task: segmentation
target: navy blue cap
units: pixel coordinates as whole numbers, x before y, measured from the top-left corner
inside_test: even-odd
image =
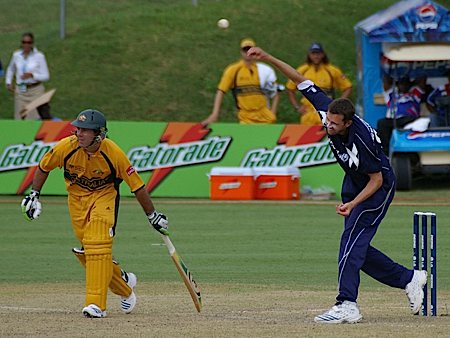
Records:
[[[322,52],[324,51],[321,44],[316,42],[314,42],[314,44],[313,42],[309,48],[309,52]]]

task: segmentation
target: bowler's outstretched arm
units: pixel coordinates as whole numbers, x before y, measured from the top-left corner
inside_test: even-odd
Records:
[[[322,111],[325,112],[328,110],[328,106],[332,101],[321,89],[291,66],[285,62],[269,54],[260,48],[258,47],[252,47],[247,53],[248,55],[260,60],[270,63],[276,67],[296,84],[297,87],[301,92],[313,105],[318,112]],[[320,113],[322,121],[324,118]]]
[[[283,61],[269,54],[260,48],[258,47],[253,47],[246,53],[250,56],[252,56],[257,59],[268,62],[272,64],[276,67],[289,78],[297,85],[307,79],[295,69],[291,66]]]

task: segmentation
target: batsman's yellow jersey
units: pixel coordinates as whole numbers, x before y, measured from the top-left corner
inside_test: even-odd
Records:
[[[84,150],[78,146],[77,136],[73,135],[63,139],[56,144],[51,150],[44,155],[39,165],[41,170],[48,172],[58,167],[63,168],[66,187],[69,194],[81,197],[98,193],[113,192],[117,192],[119,184],[124,180],[133,192],[144,186],[144,182],[132,166],[125,153],[112,141],[108,139],[104,139],[101,143],[100,148],[93,154],[89,154]]]
[[[268,100],[261,88],[257,65],[254,63],[247,68],[243,60],[241,60],[230,65],[225,69],[219,84],[217,88],[225,93],[231,90],[235,99],[238,110],[238,118],[240,122],[244,124],[259,123],[274,123],[276,120],[276,116],[268,107]]]

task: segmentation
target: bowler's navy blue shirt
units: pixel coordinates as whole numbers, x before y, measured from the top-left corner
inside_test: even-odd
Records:
[[[377,204],[384,197],[386,193],[392,189],[395,185],[395,176],[391,167],[388,159],[382,150],[380,139],[373,128],[366,122],[355,114],[352,119],[352,123],[348,128],[348,133],[345,137],[340,135],[328,135],[329,143],[337,161],[345,172],[345,176],[342,186],[341,196],[344,203],[351,201],[362,191],[369,181],[369,174],[373,173],[382,172],[383,182],[382,186],[377,193],[372,196],[378,201],[371,201]],[[329,105],[332,101],[323,91],[312,82],[308,80],[298,85],[298,88],[306,98],[310,101],[321,116],[323,122],[326,129],[326,113]]]

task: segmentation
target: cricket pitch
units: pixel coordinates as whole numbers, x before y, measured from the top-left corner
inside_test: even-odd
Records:
[[[202,284],[204,307],[202,313],[196,312],[182,283],[148,283],[144,281],[139,283],[136,290],[138,302],[133,313],[126,315],[119,310],[119,297],[110,293],[108,297],[108,317],[103,319],[87,319],[80,314],[84,303],[84,291],[82,283],[0,284],[0,337],[7,337],[152,337],[278,337],[412,337],[422,332],[431,337],[448,336],[450,326],[447,314],[448,292],[439,294],[439,316],[434,318],[411,315],[404,291],[386,288],[368,291],[361,290],[359,303],[364,317],[361,323],[337,325],[317,324],[313,322],[314,316],[328,309],[332,304],[335,294],[329,291],[314,291],[279,288],[272,286],[229,284]]]

